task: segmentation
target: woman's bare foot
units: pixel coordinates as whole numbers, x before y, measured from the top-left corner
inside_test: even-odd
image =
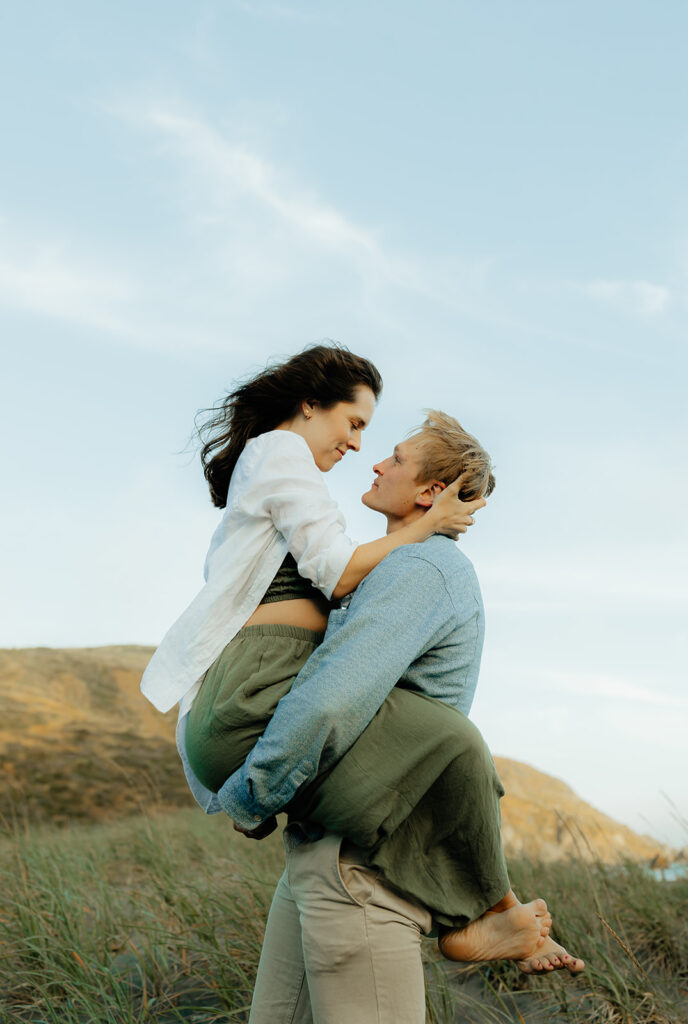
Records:
[[[538,960],[540,946],[546,941],[551,925],[551,919],[544,900],[538,899],[524,905],[519,902],[511,890],[497,905],[464,928],[449,930],[439,938],[439,949],[450,960],[472,962],[502,959],[513,959],[529,964]]]
[[[573,974],[581,973],[585,966],[584,961],[569,954],[565,948],[557,944],[552,938],[547,937],[536,951],[535,955],[517,960],[517,965],[521,971],[527,974],[537,974],[548,973],[554,970],[566,968]]]

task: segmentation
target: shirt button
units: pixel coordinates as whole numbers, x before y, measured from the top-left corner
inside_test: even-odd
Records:
[[[254,815],[252,820],[256,822],[260,822],[262,820],[261,816],[257,815]]]

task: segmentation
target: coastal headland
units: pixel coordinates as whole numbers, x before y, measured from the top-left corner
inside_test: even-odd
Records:
[[[154,649],[135,645],[74,649],[33,648],[0,650],[0,692],[3,698],[0,719],[0,769],[5,783],[0,796],[0,814],[3,819],[62,824],[77,821],[107,822],[154,806],[163,809],[193,806],[174,745],[175,711],[162,716],[139,694],[139,679]],[[678,854],[650,836],[640,835],[580,799],[566,783],[510,758],[494,758],[507,792],[502,804],[504,842],[509,855],[553,861],[570,857],[613,863],[624,859],[666,867]]]

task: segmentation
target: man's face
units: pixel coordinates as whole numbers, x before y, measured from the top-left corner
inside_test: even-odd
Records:
[[[391,456],[373,466],[376,478],[371,488],[362,497],[363,504],[372,509],[380,512],[395,520],[405,520],[410,514],[415,514],[432,504],[432,493],[428,493],[427,484],[417,482],[420,463],[419,456],[420,439],[416,437],[397,443]]]

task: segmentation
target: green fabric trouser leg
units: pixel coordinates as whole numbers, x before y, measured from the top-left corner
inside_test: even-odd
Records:
[[[229,776],[240,767],[264,731],[280,699],[288,693],[298,673],[322,640],[322,634],[302,628],[277,624],[244,627],[229,643],[206,673],[188,716],[186,731],[186,753],[193,771],[202,784],[216,793]]]
[[[288,808],[291,820],[314,820],[330,832],[345,836],[368,854],[365,863],[380,870],[389,884],[427,907],[439,923],[460,928],[497,903],[510,888],[501,841],[499,800],[504,792],[482,735],[464,714],[437,700],[396,686],[359,738],[334,767],[299,792]],[[272,625],[247,627],[238,634],[211,667],[192,706],[187,727],[187,752],[192,768],[202,782],[215,791],[242,764],[264,730],[276,706],[319,641],[319,635],[296,627]]]
[[[461,928],[496,904],[510,888],[501,838],[500,799],[504,792],[489,751],[478,729],[460,712],[436,700],[396,686],[357,741],[331,771],[301,791],[288,809],[291,818],[316,820],[328,830],[345,836],[367,853],[365,863],[380,870],[388,884],[414,897],[430,910],[437,923]]]

